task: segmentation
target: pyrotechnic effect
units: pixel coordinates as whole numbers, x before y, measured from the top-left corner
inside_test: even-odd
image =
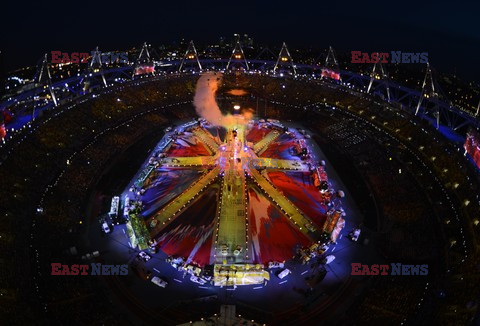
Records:
[[[226,128],[233,125],[241,124],[245,124],[252,118],[252,114],[249,112],[243,112],[241,117],[237,115],[235,117],[229,114],[223,115],[216,101],[215,95],[221,83],[222,77],[221,73],[216,73],[210,72],[202,75],[198,81],[196,86],[196,90],[194,98],[194,104],[197,114],[215,126],[222,126]]]

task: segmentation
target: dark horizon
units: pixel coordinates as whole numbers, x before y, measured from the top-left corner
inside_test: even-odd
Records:
[[[2,30],[7,31],[0,36],[0,48],[3,53],[3,63],[5,72],[36,64],[42,54],[57,50],[67,52],[89,52],[97,45],[104,50],[125,50],[140,45],[146,41],[155,46],[192,39],[199,45],[217,42],[220,36],[231,37],[234,33],[249,34],[255,41],[279,48],[284,40],[291,50],[298,48],[315,48],[322,50],[331,45],[338,52],[360,51],[367,52],[429,52],[429,62],[442,73],[457,74],[461,79],[478,81],[474,67],[480,47],[480,36],[475,25],[475,13],[480,11],[480,2],[467,2],[461,6],[444,1],[421,3],[406,1],[394,9],[385,4],[370,8],[361,3],[351,1],[325,4],[298,3],[293,7],[277,2],[275,6],[249,1],[243,4],[218,4],[214,1],[208,4],[184,2],[184,8],[177,8],[176,4],[138,4],[132,9],[116,4],[100,3],[93,6],[77,6],[70,3],[46,6],[35,3],[30,5],[30,9],[25,12],[25,5],[19,2],[4,4],[5,14],[0,23]]]

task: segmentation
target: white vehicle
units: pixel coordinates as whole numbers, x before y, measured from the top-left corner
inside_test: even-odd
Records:
[[[116,217],[118,214],[120,198],[119,196],[115,196],[112,198],[110,211],[109,213],[111,217],[112,216]]]
[[[130,199],[128,195],[125,195],[124,210],[124,217],[128,219],[129,218],[130,204]]]
[[[361,231],[361,230],[357,228],[358,229],[354,229],[352,232],[351,231],[349,235],[352,241],[357,241],[360,235]]]
[[[147,253],[142,251],[143,252],[140,252],[138,256],[141,257],[144,262],[148,262],[152,257],[148,254]]]
[[[274,262],[269,262],[269,268],[284,268],[284,263],[280,262],[278,262],[272,261]]]
[[[329,255],[325,257],[325,262],[326,260],[325,264],[329,264],[333,261],[335,260],[335,256],[333,255]]]
[[[158,286],[163,287],[161,288],[165,288],[168,284],[168,283],[157,276],[155,276],[151,279],[151,283],[152,282]]]
[[[190,282],[191,281],[195,283],[197,283],[202,285],[206,283],[206,281],[205,280],[194,275],[193,274],[190,278]]]
[[[110,228],[107,222],[105,220],[102,224],[102,231],[107,234],[111,232]]]
[[[170,263],[175,269],[180,270],[182,267],[184,262],[183,258],[179,257],[175,258],[171,257],[168,257],[166,260],[166,262]]]
[[[281,280],[282,279],[289,275],[292,272],[289,269],[285,269],[279,273],[278,276]]]

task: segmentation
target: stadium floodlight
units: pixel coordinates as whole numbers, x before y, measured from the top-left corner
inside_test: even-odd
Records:
[[[227,71],[232,63],[232,59],[235,63],[239,63],[244,66],[245,70],[249,70],[249,66],[244,54],[244,53],[239,40],[237,39],[236,43],[229,60],[225,69]]]
[[[279,65],[286,66],[290,65],[291,69],[293,70],[293,74],[295,75],[297,74],[295,64],[294,66],[293,60],[287,47],[285,42],[283,42],[282,47],[278,56],[278,58],[274,67],[273,71],[275,74],[277,70]]]
[[[136,59],[132,74],[132,79],[137,75],[142,75],[148,73],[152,73],[153,76],[155,76],[155,67],[149,51],[146,41],[143,45],[138,57]]]
[[[103,67],[103,65],[101,57],[101,53],[99,50],[98,45],[93,52],[92,50],[92,55],[91,60],[86,69],[84,81],[84,85],[86,83],[87,77],[92,77],[92,72],[96,73],[99,72],[104,86],[107,87],[107,83],[105,78],[104,75],[102,65]]]
[[[369,92],[374,88],[372,88],[374,80],[378,81],[379,85],[376,87],[378,88],[383,85],[386,91],[388,103],[389,102],[391,101],[390,93],[390,89],[387,81],[388,77],[386,71],[383,66],[379,59],[374,65],[372,71],[370,75],[370,81],[367,89],[367,93],[371,93]]]
[[[430,113],[435,117],[437,124],[436,128],[439,129],[440,119],[440,112],[441,108],[437,105],[436,100],[447,100],[445,95],[442,92],[439,86],[436,82],[433,76],[432,70],[430,65],[427,61],[426,71],[422,87],[417,106],[416,105],[415,115],[418,115],[422,106],[424,100],[426,99],[434,102],[434,107],[429,109]]]
[[[200,71],[202,71],[202,67],[198,57],[198,54],[195,47],[193,40],[191,40],[183,58],[179,67],[178,71],[181,72],[186,62],[186,60],[195,60],[196,64],[197,64]]]

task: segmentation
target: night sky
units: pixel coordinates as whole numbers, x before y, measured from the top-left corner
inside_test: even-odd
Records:
[[[480,50],[480,1],[382,1],[372,2],[350,1],[269,1],[200,1],[157,1],[147,2],[131,1],[105,2],[87,1],[46,2],[42,4],[38,2],[26,3],[19,1],[10,1],[1,5],[0,34],[0,47],[3,53],[4,69],[8,71],[23,66],[35,64],[43,53],[55,50],[66,52],[89,52],[98,44],[101,50],[127,49],[147,41],[155,45],[192,38],[199,45],[217,41],[220,36],[231,37],[233,33],[247,33],[257,41],[279,46],[281,41],[286,41],[290,48],[311,46],[322,50],[330,45],[339,51],[357,50],[366,52],[381,51],[428,52],[431,64],[442,72],[451,73],[455,72],[463,78],[477,80],[476,73],[480,71],[478,62]]]

